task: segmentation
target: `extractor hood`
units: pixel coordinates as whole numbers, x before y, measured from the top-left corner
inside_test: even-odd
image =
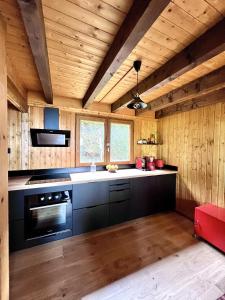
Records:
[[[70,131],[68,130],[59,130],[59,110],[54,108],[45,108],[44,113],[44,129],[31,128],[30,130],[31,136],[32,146],[35,147],[69,147],[70,143]]]

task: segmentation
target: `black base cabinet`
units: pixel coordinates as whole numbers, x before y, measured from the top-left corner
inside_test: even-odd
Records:
[[[121,200],[123,201],[114,202],[109,204],[109,225],[113,225],[118,224],[124,222],[128,220],[128,214],[129,200],[124,200],[126,201]]]
[[[135,178],[100,182],[96,182],[81,184],[75,184],[72,186],[58,186],[50,188],[9,192],[9,213],[10,245],[10,250],[17,250],[63,238],[73,235],[77,235],[94,230],[121,223],[133,219],[150,215],[156,213],[175,209],[176,174],[170,174],[166,175],[150,176]],[[52,192],[63,190],[69,190],[72,195],[72,205],[71,209],[72,219],[70,214],[69,219],[71,223],[71,230],[63,231],[54,235],[47,236],[32,240],[26,239],[26,233],[27,225],[25,220],[26,202],[26,196],[39,193]]]
[[[135,178],[131,180],[131,190],[132,196],[130,200],[129,211],[129,219],[133,219],[146,216],[151,214],[165,211],[174,210],[176,205],[176,174],[171,174],[167,175],[162,175],[146,177],[139,178]]]
[[[101,205],[93,207],[84,208],[75,210],[73,210],[73,235],[77,235],[90,231],[106,227],[108,226],[108,219],[109,211],[108,206],[106,203],[105,205]]]

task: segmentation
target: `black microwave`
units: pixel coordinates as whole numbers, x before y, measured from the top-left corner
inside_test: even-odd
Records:
[[[32,145],[34,147],[69,147],[70,143],[70,131],[66,130],[59,130],[41,129],[30,129]]]

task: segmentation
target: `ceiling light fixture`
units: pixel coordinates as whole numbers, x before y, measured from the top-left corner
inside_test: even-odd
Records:
[[[133,66],[137,74],[137,78],[136,93],[132,93],[132,97],[133,99],[127,106],[127,108],[131,109],[140,110],[145,109],[147,106],[147,104],[141,100],[140,95],[139,97],[138,85],[139,81],[138,80],[138,73],[140,69],[141,65],[141,61],[140,60],[136,60],[135,62],[134,60]]]

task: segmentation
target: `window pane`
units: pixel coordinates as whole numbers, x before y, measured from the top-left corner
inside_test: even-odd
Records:
[[[128,124],[115,123],[111,123],[110,132],[110,160],[111,162],[130,161],[130,132],[131,126]]]
[[[84,120],[80,120],[80,162],[83,163],[100,162],[104,162],[104,143],[105,137],[104,126],[104,122],[100,121]]]

